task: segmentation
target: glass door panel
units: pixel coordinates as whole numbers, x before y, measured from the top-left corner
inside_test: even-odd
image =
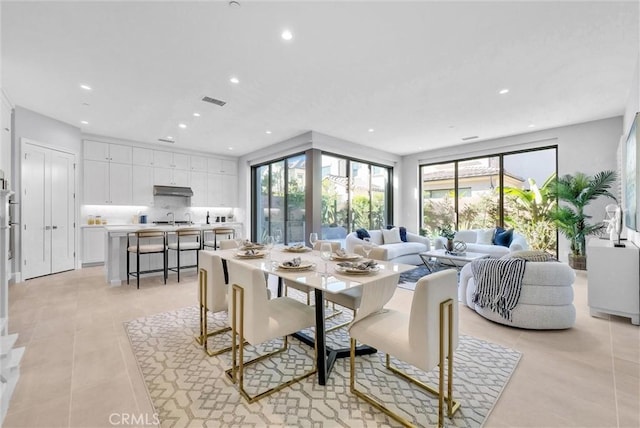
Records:
[[[422,213],[422,228],[426,236],[434,237],[439,235],[439,228],[444,227],[455,228],[456,221],[455,210],[455,162],[449,163],[423,166],[421,167]]]
[[[499,222],[499,196],[500,162],[499,156],[495,156],[458,162],[458,230],[462,230],[495,227]]]
[[[351,168],[350,175],[351,215],[351,223],[353,230],[361,228],[367,229],[371,229],[371,199],[370,192],[371,190],[369,165],[359,162],[353,161],[349,163]]]
[[[350,230],[349,217],[349,195],[347,171],[347,160],[327,155],[322,155],[322,216],[321,239],[343,239],[346,232]]]
[[[287,159],[287,221],[284,239],[284,243],[304,243],[306,235],[305,230],[305,186],[306,182],[305,167],[306,156],[302,155]]]

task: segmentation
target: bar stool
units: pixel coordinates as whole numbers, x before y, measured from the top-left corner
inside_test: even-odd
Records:
[[[177,271],[177,281],[180,282],[180,268],[187,268],[198,267],[199,257],[199,251],[201,248],[201,232],[199,228],[180,228],[175,231],[176,241],[168,244],[168,250],[172,250],[176,251],[177,262],[175,268],[168,268],[168,270]],[[182,266],[180,264],[180,254],[185,251],[194,251],[196,254],[196,265]]]
[[[219,248],[218,240],[223,239],[235,239],[235,229],[231,227],[226,227],[222,226],[220,227],[214,227],[207,229],[202,229],[203,237],[203,249],[209,248],[213,248],[215,250]],[[206,240],[206,234],[213,234],[213,240]]]
[[[167,278],[167,255],[166,236],[164,231],[157,229],[145,229],[127,234],[127,285],[131,276],[137,277],[137,288],[139,289],[140,282],[139,279],[140,275],[150,273],[162,271],[165,285]],[[140,271],[140,254],[163,254],[163,269],[151,269],[144,271]],[[136,253],[136,271],[131,273],[130,266],[130,257],[132,253]],[[141,244],[141,239],[146,239],[150,242],[146,244]],[[135,243],[131,242],[135,236]]]

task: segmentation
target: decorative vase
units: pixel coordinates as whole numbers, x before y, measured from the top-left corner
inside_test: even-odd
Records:
[[[446,245],[446,249],[447,251],[452,252],[454,249],[454,243],[453,239],[447,239]]]

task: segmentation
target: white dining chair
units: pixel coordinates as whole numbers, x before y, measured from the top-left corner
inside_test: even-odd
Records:
[[[204,351],[210,356],[218,355],[231,350],[231,345],[217,350],[209,350],[208,345],[208,338],[214,336],[222,334],[231,330],[229,325],[214,331],[208,332],[207,312],[215,313],[228,312],[227,284],[225,278],[222,259],[211,251],[201,251],[200,258],[199,281],[199,297],[200,335],[196,337],[196,341],[203,346]]]
[[[453,400],[452,394],[454,357],[454,351],[458,344],[457,274],[455,270],[448,269],[421,278],[416,285],[410,311],[384,309],[376,303],[375,295],[370,302],[366,291],[363,295],[361,307],[349,329],[351,340],[350,369],[350,391],[405,426],[412,426],[411,422],[393,412],[381,401],[356,388],[355,350],[357,342],[369,345],[386,354],[386,368],[423,389],[438,396],[438,426],[443,426],[443,401],[447,401],[449,419],[459,408],[459,403]],[[390,356],[408,363],[426,372],[439,365],[439,383],[437,389],[428,385],[410,376],[391,365]],[[444,388],[445,360],[448,360],[447,389],[446,394]],[[381,287],[374,292],[385,292]]]
[[[258,268],[242,262],[233,260],[227,260],[231,298],[229,308],[232,330],[232,367],[226,371],[226,375],[232,382],[237,384],[241,394],[250,404],[258,400],[316,373],[315,355],[312,369],[277,386],[252,395],[247,392],[244,385],[245,367],[284,351],[288,348],[288,335],[292,334],[315,325],[314,310],[310,306],[285,296],[269,300],[264,273]],[[278,338],[283,338],[283,346],[277,350],[244,362],[245,341],[252,345],[256,345],[264,342],[271,341]]]

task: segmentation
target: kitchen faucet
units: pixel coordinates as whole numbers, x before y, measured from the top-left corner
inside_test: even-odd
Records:
[[[192,213],[188,212],[184,214],[186,215],[184,216],[186,216],[188,220],[188,224],[192,224],[191,214]]]
[[[170,223],[171,225],[175,225],[175,216],[173,212],[169,212],[168,211],[167,216],[171,216],[171,220]]]

